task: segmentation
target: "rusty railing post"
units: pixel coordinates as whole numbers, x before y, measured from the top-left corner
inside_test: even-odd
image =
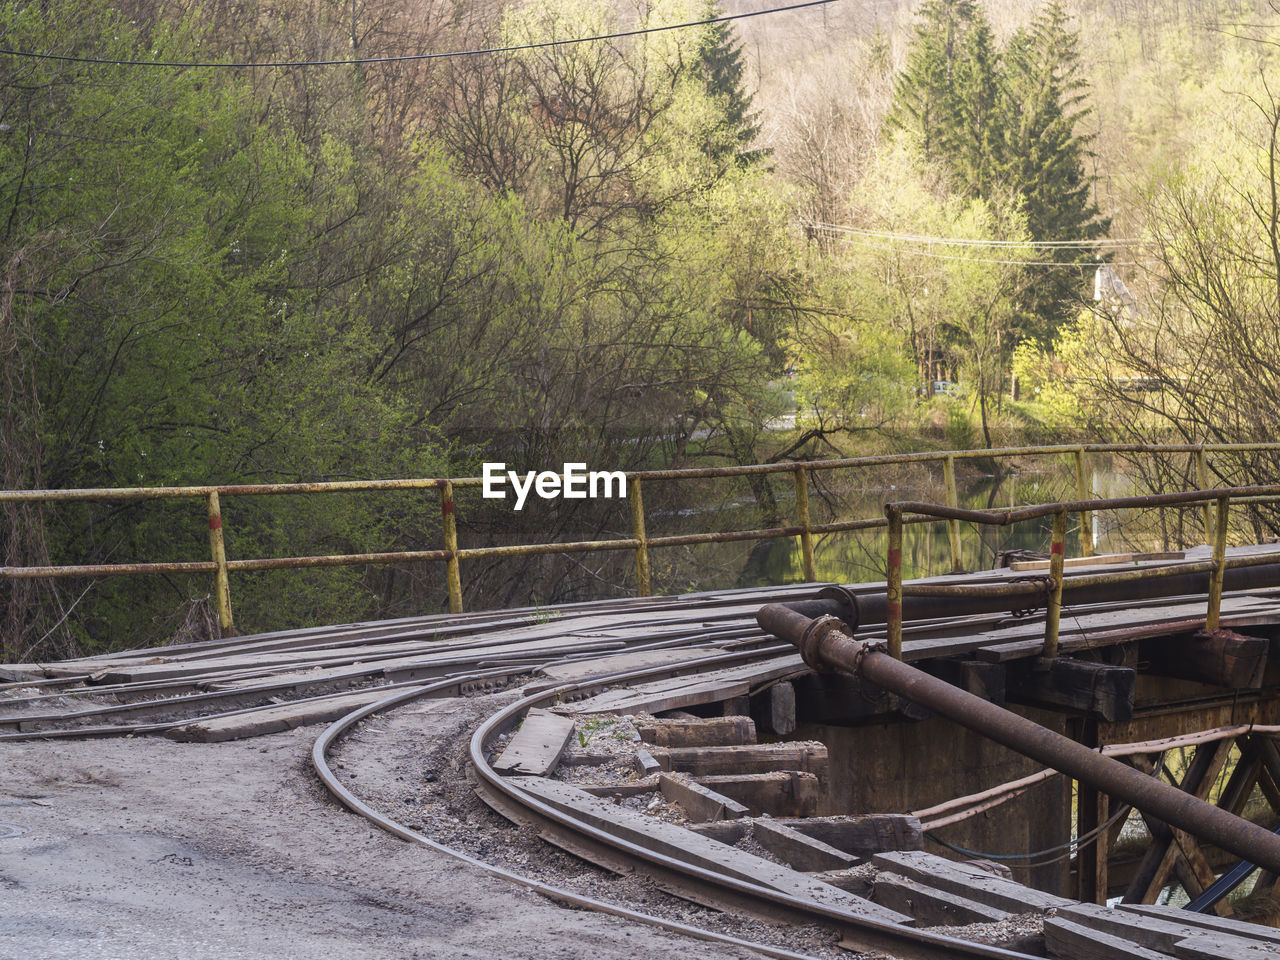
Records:
[[[1225,553],[1227,534],[1227,523],[1229,506],[1228,497],[1222,497],[1217,500],[1217,513],[1212,557],[1214,565],[1211,575],[1206,622],[1206,630],[1216,630],[1218,625],[1225,570]]]
[[[651,591],[647,536],[646,535],[641,483],[639,478],[631,477],[629,481],[629,489],[628,493],[633,537],[638,542],[635,551],[635,561],[637,581],[637,592],[639,596],[651,596]]]
[[[445,547],[449,554],[446,563],[446,578],[450,613],[457,614],[463,611],[455,511],[452,482],[446,479],[441,482],[439,486]]]
[[[952,573],[960,573],[964,571],[961,548],[959,520],[949,517],[947,524],[951,561]],[[950,507],[959,508],[958,496],[955,473],[955,457],[947,456],[943,463],[946,503]]]
[[[1092,492],[1086,479],[1084,457],[1084,448],[1080,447],[1074,451],[1074,455],[1076,479],[1077,499],[1083,501],[1092,499]],[[1081,531],[1080,539],[1081,543],[1081,555],[1085,557],[1093,556],[1093,545],[1091,523],[1091,511],[1081,511],[1080,515]]]
[[[902,564],[903,526],[901,510],[895,504],[887,504],[885,508],[888,525],[886,610],[888,653],[896,660],[902,660],[902,631],[903,627],[902,594]]]
[[[1195,454],[1197,473],[1197,482],[1201,490],[1206,490],[1211,488],[1208,459],[1205,451],[1202,446]],[[1206,544],[1211,544],[1215,542],[1211,502],[1207,501],[1202,506],[1204,535]]]
[[[229,585],[229,575],[222,526],[219,495],[216,489],[207,495],[207,505],[210,551],[215,568],[215,592],[220,631],[221,636],[234,636],[236,632],[234,626]]]
[[[1052,538],[1050,552],[1050,591],[1047,603],[1045,637],[1042,655],[1047,658],[1057,657],[1058,651],[1061,604],[1063,588],[1063,577],[1067,516],[1065,510],[1060,510],[1054,514]]]
[[[794,471],[797,520],[802,529],[800,537],[803,563],[803,572],[806,582],[815,582],[817,577],[807,491],[808,471],[802,465]]]

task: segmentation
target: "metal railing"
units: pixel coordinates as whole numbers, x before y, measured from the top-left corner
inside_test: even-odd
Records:
[[[1212,542],[1211,560],[1174,563],[1131,570],[1080,575],[1070,578],[1074,589],[1198,573],[1209,573],[1205,630],[1215,630],[1218,626],[1225,573],[1227,569],[1280,563],[1277,553],[1226,558],[1230,503],[1256,503],[1280,501],[1280,485],[1224,488],[1176,493],[1052,503],[1002,510],[974,510],[917,502],[894,502],[885,506],[888,531],[886,604],[888,653],[896,659],[902,659],[903,598],[908,596],[969,598],[980,597],[1018,598],[1046,595],[1045,635],[1041,655],[1050,658],[1058,655],[1068,514],[1108,509],[1145,508],[1203,504],[1206,538]],[[1049,516],[1054,517],[1047,583],[1017,582],[994,584],[904,584],[901,571],[904,523],[940,520],[1002,526]]]
[[[205,561],[124,563],[17,567],[0,567],[0,579],[87,577],[156,574],[213,574],[220,627],[225,635],[235,632],[229,578],[237,572],[397,563],[444,562],[450,612],[463,611],[461,562],[472,559],[606,551],[634,551],[638,595],[650,595],[650,550],[677,546],[790,537],[799,537],[805,579],[817,580],[813,538],[824,534],[892,527],[890,516],[812,523],[807,489],[815,473],[893,465],[942,463],[948,512],[899,516],[900,523],[946,521],[952,570],[962,570],[960,520],[973,518],[973,511],[959,511],[955,470],[958,461],[1072,455],[1079,502],[1066,505],[1088,529],[1090,512],[1119,501],[1092,501],[1083,459],[1090,453],[1188,454],[1194,457],[1200,486],[1209,487],[1210,457],[1214,453],[1280,452],[1280,443],[1253,444],[1101,444],[1028,446],[978,450],[920,452],[817,461],[792,461],[760,465],[640,471],[627,474],[631,536],[614,539],[459,548],[454,497],[457,490],[482,486],[482,477],[160,487],[0,491],[0,503],[36,503],[204,499],[207,507],[210,559]],[[438,491],[444,544],[441,549],[304,556],[228,559],[224,539],[221,501],[225,498],[351,492],[432,490]],[[792,474],[795,491],[794,524],[758,529],[652,536],[646,533],[643,487],[648,482]],[[1205,501],[1205,532],[1212,530],[1211,503]],[[1081,537],[1085,556],[1093,549],[1089,537]],[[901,529],[897,534],[901,553]]]

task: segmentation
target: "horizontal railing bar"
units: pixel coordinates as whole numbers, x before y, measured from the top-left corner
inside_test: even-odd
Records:
[[[638,539],[628,538],[599,541],[578,541],[562,543],[523,544],[492,547],[465,548],[458,551],[459,560],[476,558],[539,555],[559,553],[592,552],[615,550],[634,549],[639,543]]]
[[[0,577],[8,579],[24,579],[74,577],[92,577],[146,574],[179,574],[216,573],[217,565],[212,561],[196,561],[192,562],[164,562],[125,564],[106,564],[59,566],[17,567],[0,567]]]
[[[1060,512],[1072,513],[1110,509],[1153,507],[1211,502],[1224,498],[1235,501],[1237,495],[1270,499],[1280,498],[1280,486],[1272,485],[1213,489],[1209,490],[1076,501],[1067,501],[1000,510],[972,510],[914,501],[895,502],[891,505],[902,511],[942,519],[956,519],[980,524],[1001,526],[1051,515]]]
[[[627,474],[628,478],[643,480],[688,479],[743,476],[791,472],[801,468],[812,471],[911,463],[944,461],[949,457],[957,459],[981,459],[1039,455],[1073,454],[1078,451],[1089,453],[1166,453],[1280,451],[1280,443],[1252,444],[1089,444],[1010,447],[984,450],[935,451],[810,461],[784,461],[770,464],[635,471]],[[0,490],[0,502],[53,502],[107,500],[138,500],[204,498],[215,492],[223,496],[252,496],[373,491],[436,489],[451,481],[455,488],[482,487],[483,477],[463,477],[301,482],[276,484],[245,484],[155,487],[90,488],[59,490]]]
[[[925,597],[1011,597],[1044,594],[1047,588],[1047,581],[997,584],[951,585],[926,584],[904,585],[902,595]],[[1150,568],[1068,576],[1064,578],[1064,584],[1072,588],[1087,587],[1196,573],[1211,572],[1215,563],[1209,560],[1172,564]],[[1278,558],[1273,555],[1266,561],[1257,561],[1257,566],[1265,562],[1276,563]]]

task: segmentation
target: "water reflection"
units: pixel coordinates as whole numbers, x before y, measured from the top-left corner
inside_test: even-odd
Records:
[[[809,493],[812,523],[882,516],[885,502],[916,500],[944,504],[946,497],[940,464],[915,464],[816,474]],[[671,590],[709,589],[803,582],[803,566],[798,537],[693,549],[659,563]],[[1087,530],[1082,531],[1079,515],[1068,518],[1067,557],[1082,555],[1082,535],[1089,537],[1095,553],[1169,550],[1203,542],[1200,514],[1195,510],[1127,510],[1090,513]],[[1001,473],[958,470],[957,485],[961,507],[987,509],[1077,499],[1074,463],[1068,461]],[[700,529],[747,529],[754,525],[793,524],[794,493],[789,483],[776,481],[764,497],[772,499],[773,515],[756,507],[758,490],[726,492],[718,505],[691,506],[686,502],[666,518],[673,532]],[[878,529],[815,536],[815,563],[819,581],[864,582],[885,579],[886,530]],[[962,562],[967,571],[997,566],[1001,552],[1016,550],[1047,553],[1053,520],[1047,517],[1006,527],[960,524]],[[945,522],[909,524],[904,531],[904,577],[940,576],[951,571],[951,552]],[[1095,498],[1127,496],[1148,492],[1147,484],[1120,464],[1099,457],[1087,475]],[[662,528],[664,517],[654,517]]]

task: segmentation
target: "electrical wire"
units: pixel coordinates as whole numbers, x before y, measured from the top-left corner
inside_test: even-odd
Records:
[[[925,250],[910,250],[908,255],[947,260],[991,264],[1033,267],[1070,267],[1085,268],[1103,266],[1114,266],[1135,267],[1141,265],[1135,261],[1108,261],[1086,262],[1000,259],[937,253]],[[879,250],[894,250],[892,246],[854,239],[850,237],[837,237],[841,242]]]
[[[334,60],[238,62],[194,61],[156,61],[82,57],[0,48],[0,55],[79,64],[138,67],[251,69],[365,65],[429,60],[512,52],[632,37],[804,9],[833,3],[839,0],[808,0],[804,2],[743,13],[722,15],[701,20],[656,27],[649,27],[592,36],[496,47],[391,56]]]
[[[1058,241],[1008,240],[990,240],[963,238],[951,238],[909,233],[875,230],[801,219],[800,224],[832,233],[843,233],[869,237],[927,244],[939,244],[951,246],[1065,248],[1079,247],[1090,248],[1102,246],[1146,246],[1147,242],[1139,239],[1129,238],[1102,238],[1095,240],[1062,240]]]
[[[931,832],[925,833],[932,841],[961,854],[997,861],[1013,861],[1027,867],[1045,866],[1070,857],[1074,853],[1097,838],[1121,819],[1128,816],[1133,808],[1131,804],[1123,804],[1111,816],[1091,830],[1063,844],[1026,854],[994,854],[971,850],[950,843],[941,839]],[[1164,769],[1165,754],[1162,754],[1151,776],[1159,778]],[[1052,854],[1059,854],[1060,850],[1065,852],[1044,860],[1039,859]]]

